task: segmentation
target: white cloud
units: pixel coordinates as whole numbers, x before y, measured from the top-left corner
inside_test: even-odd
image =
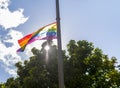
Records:
[[[9,5],[9,0],[1,0],[0,3],[0,25],[6,29],[16,27],[20,25],[21,24],[25,23],[28,19],[29,18],[25,18],[23,14],[24,9],[23,11],[23,9],[16,10],[18,11],[11,12],[8,7]]]
[[[16,68],[12,68],[12,70],[10,67],[3,65],[0,66],[6,70],[4,71],[10,74],[15,77],[17,76],[17,72],[16,74],[17,70]]]
[[[18,31],[14,30],[11,29],[5,37],[2,37],[4,38],[0,40],[0,49],[1,47],[0,52],[0,61],[5,65],[6,69],[6,71],[9,71],[7,72],[13,75],[12,73],[13,71],[12,67],[11,69],[8,67],[14,66],[16,62],[17,64],[18,61],[22,61],[20,56],[16,53],[16,51],[19,47],[18,43],[17,42],[18,39],[22,37],[23,37],[22,33]],[[10,47],[8,47],[4,44],[6,43],[11,43],[14,44]]]
[[[2,8],[6,9],[8,6],[10,1],[8,0],[0,0],[0,8]]]
[[[16,70],[18,69],[11,69],[7,67],[6,67],[5,71],[14,76],[15,78],[17,75]]]
[[[22,61],[21,57],[16,53],[16,51],[19,47],[17,40],[23,37],[23,34],[20,32],[12,29],[10,30],[5,30],[6,32],[6,34],[0,34],[0,62],[2,63],[2,67],[6,68],[5,69],[5,71],[14,76],[16,76],[16,68],[14,68],[15,63],[19,61]],[[1,26],[5,29],[11,28],[15,27],[14,28],[20,25],[21,24],[25,23],[28,19],[28,17],[25,17],[23,14],[24,9],[19,9],[15,11],[11,12],[8,7],[10,3],[10,0],[0,0],[0,26]]]

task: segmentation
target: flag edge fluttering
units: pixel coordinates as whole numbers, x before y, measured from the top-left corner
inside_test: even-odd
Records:
[[[57,22],[52,22],[54,23],[51,23],[40,28],[36,31],[30,34],[29,34],[18,40],[18,43],[20,47],[17,51],[18,52],[23,52],[28,44],[30,44],[35,41],[37,41],[32,38],[35,38],[35,36],[46,28],[48,27],[48,29],[50,25],[51,29],[53,27],[55,27],[54,31],[55,30],[54,32],[56,33],[54,36],[49,36],[45,35],[47,36],[40,39],[36,39],[39,40],[48,40],[57,39],[57,33],[56,34],[57,31]],[[31,40],[33,39],[33,41]],[[47,34],[47,31],[46,32]],[[31,41],[32,41],[32,42],[31,43]]]

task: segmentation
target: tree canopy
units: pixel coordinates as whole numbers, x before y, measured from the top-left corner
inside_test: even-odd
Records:
[[[64,63],[64,74],[65,88],[120,88],[120,79],[119,64],[118,66],[116,65],[117,61],[118,60],[114,57],[109,58],[108,56],[103,53],[101,49],[97,48],[94,47],[93,43],[89,42],[85,40],[80,40],[78,41],[72,40],[71,39],[67,45],[67,51],[63,50],[62,55],[63,55]],[[2,84],[0,84],[0,88],[58,88],[58,69],[57,50],[57,46],[55,45],[53,45],[52,41],[47,41],[43,43],[42,46],[41,50],[34,48],[30,51],[33,53],[33,56],[28,59],[30,60],[25,60],[24,63],[20,62],[16,63],[18,77],[16,78],[9,78],[6,83]],[[49,50],[45,50],[45,46],[48,45],[49,45],[50,49]]]

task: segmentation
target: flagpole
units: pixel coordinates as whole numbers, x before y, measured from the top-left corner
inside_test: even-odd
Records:
[[[57,28],[57,37],[58,51],[58,68],[59,82],[59,88],[64,88],[64,79],[63,68],[63,64],[62,51],[61,37],[61,33],[60,22],[60,17],[59,4],[59,0],[56,0],[56,14]]]

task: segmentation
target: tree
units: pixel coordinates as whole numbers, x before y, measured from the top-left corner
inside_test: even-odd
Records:
[[[18,69],[17,74],[18,72],[19,78],[18,76],[19,82],[22,88],[49,88],[47,87],[54,88],[58,88],[58,78],[57,73],[58,75],[57,61],[57,57],[56,59],[57,53],[57,47],[54,45],[52,45],[52,41],[47,41],[42,44],[42,48],[43,49],[39,50],[35,48],[32,49],[32,53],[33,51],[34,56],[30,57],[30,61],[25,61],[23,66],[21,62],[20,62],[16,64],[16,65]],[[50,48],[50,52],[49,50],[47,51],[45,50],[45,46],[48,44]],[[47,57],[48,56],[50,57]]]
[[[69,55],[69,59],[68,57],[67,59],[64,66],[65,70],[65,80],[66,88],[88,88],[88,86],[90,83],[90,81],[89,81],[87,76],[85,75],[87,70],[87,66],[84,61],[85,59],[86,58],[92,54],[93,47],[92,43],[90,43],[84,40],[82,41],[78,41],[77,43],[73,40],[71,40],[67,46]]]
[[[5,88],[21,88],[19,84],[19,82],[17,78],[15,80],[12,76],[12,78],[9,78],[5,84]]]
[[[0,88],[6,88],[4,83],[0,83]]]
[[[81,40],[76,42],[75,40],[72,40],[68,43],[67,48],[67,55],[65,49],[62,53],[64,60],[64,72],[65,84],[65,88],[120,88],[120,75],[119,68],[120,70],[120,65],[116,66],[117,60],[115,57],[110,58],[109,59],[107,55],[103,54],[102,50],[93,46],[93,43],[89,42],[85,40]],[[42,46],[41,50],[34,48],[31,50],[33,54],[33,56],[28,60],[24,61],[24,63],[19,62],[17,63],[16,64],[18,77],[14,79],[15,78],[9,78],[5,84],[5,88],[50,88],[58,88],[58,72],[57,53],[57,49],[56,45],[54,45],[53,46],[52,41],[48,40],[42,44]],[[49,45],[50,49],[47,51],[45,50],[45,46],[48,45]]]
[[[103,54],[102,50],[98,48],[94,48],[93,44],[88,42],[84,40],[76,42],[73,40],[71,40],[68,45],[69,58],[66,60],[64,68],[65,68],[65,82],[66,88],[116,88],[120,87],[120,82],[119,84],[120,78],[120,72],[116,69],[115,64],[116,66],[116,58],[114,57],[113,56],[110,60],[107,55]]]

